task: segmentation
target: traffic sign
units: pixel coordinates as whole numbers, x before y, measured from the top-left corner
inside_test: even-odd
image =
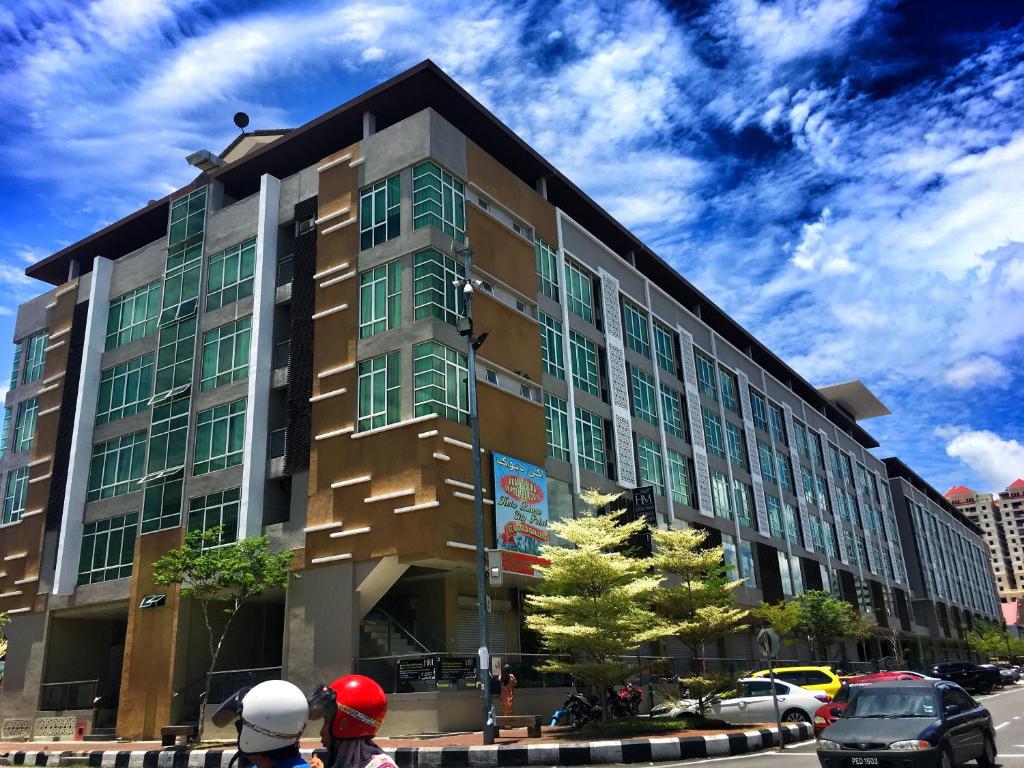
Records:
[[[756,642],[759,651],[762,656],[768,658],[777,657],[780,647],[780,639],[777,633],[773,630],[769,628],[763,628],[757,633]]]

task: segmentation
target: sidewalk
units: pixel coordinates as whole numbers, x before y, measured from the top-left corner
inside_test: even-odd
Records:
[[[743,754],[769,748],[780,743],[778,729],[767,726],[718,731],[691,731],[617,740],[580,741],[567,729],[546,729],[539,739],[513,735],[499,738],[493,746],[482,746],[480,732],[399,739],[381,739],[377,742],[392,755],[400,768],[505,768],[511,766],[537,766],[642,763]],[[0,765],[54,766],[67,765],[85,765],[96,768],[226,768],[235,751],[234,745],[222,744],[193,749],[161,749],[157,742],[106,743],[78,742],[34,743],[0,743]],[[783,724],[782,740],[787,744],[810,739],[813,733],[810,723]],[[304,757],[310,757],[321,745],[305,739],[301,744]]]

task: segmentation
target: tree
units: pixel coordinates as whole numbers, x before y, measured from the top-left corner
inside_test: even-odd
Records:
[[[706,678],[704,658],[706,644],[746,626],[747,611],[736,608],[734,590],[742,584],[742,580],[730,581],[726,574],[722,547],[704,547],[709,533],[705,530],[694,528],[652,532],[656,546],[652,562],[655,569],[668,578],[668,584],[662,586],[655,594],[654,605],[666,620],[666,634],[676,637],[690,650],[694,663],[694,676],[683,682],[692,691],[706,692],[694,697],[698,704],[698,714],[703,718],[715,695],[721,691],[721,681]]]
[[[8,646],[8,640],[4,634],[0,633],[0,659],[5,658]],[[8,624],[10,623],[10,618],[8,612],[0,612],[0,630]],[[2,679],[2,671],[0,671],[0,679]]]
[[[780,639],[780,645],[788,639],[793,639],[799,623],[795,603],[781,601],[776,604],[764,603],[752,609],[750,613],[755,625],[770,628],[776,632]]]
[[[602,515],[586,512],[575,519],[553,522],[550,527],[552,533],[569,545],[552,544],[541,547],[541,555],[551,563],[536,569],[545,577],[537,592],[526,597],[526,626],[538,632],[546,649],[553,654],[538,670],[546,672],[567,673],[595,688],[605,709],[607,686],[626,677],[622,656],[643,643],[666,635],[665,624],[650,606],[652,595],[662,582],[662,578],[650,575],[650,560],[622,554],[631,536],[641,531],[645,524],[640,520],[624,524],[620,522],[622,510]],[[595,509],[612,504],[620,494],[602,494],[593,490],[581,493],[582,500]]]
[[[882,642],[886,644],[887,648],[892,650],[892,654],[895,669],[903,669],[905,666],[905,655],[901,631],[899,627],[889,626],[891,627],[877,627],[874,631],[875,636]]]
[[[225,638],[233,620],[244,604],[270,589],[287,588],[292,552],[269,554],[265,537],[250,538],[221,545],[222,529],[217,527],[205,531],[197,530],[189,532],[182,547],[169,551],[154,564],[154,582],[159,585],[181,585],[181,596],[199,602],[207,632],[210,660],[199,716],[198,737],[202,739],[205,711],[209,695],[210,680]],[[222,605],[226,620],[218,635],[211,625],[211,610],[215,610],[215,604]]]
[[[859,615],[848,602],[821,590],[807,590],[793,600],[798,630],[807,637],[811,650],[812,656],[820,660],[826,660],[836,639],[846,636],[860,634],[858,623]]]
[[[1024,655],[1024,642],[1019,638],[1011,636],[1008,631],[998,624],[981,620],[976,623],[974,628],[967,633],[966,638],[968,644],[971,649],[986,659],[1016,657]]]

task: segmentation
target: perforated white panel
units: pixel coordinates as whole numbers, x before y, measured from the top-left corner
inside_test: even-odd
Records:
[[[696,479],[698,511],[707,516],[714,516],[713,509],[708,460],[701,410],[693,348],[693,337],[685,328],[677,327],[680,343],[684,377],[684,386],[688,410]]]
[[[630,411],[627,374],[619,308],[619,283],[617,279],[602,269],[600,275],[602,298],[602,314],[606,337],[606,346],[614,444],[619,485],[625,488],[635,488],[637,483],[632,434],[632,419]]]

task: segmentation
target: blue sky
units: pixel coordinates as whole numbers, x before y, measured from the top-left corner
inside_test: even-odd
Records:
[[[1018,403],[1024,366],[1024,24],[1019,2],[931,0],[910,4],[864,0],[720,0],[676,8],[648,0],[606,2],[387,0],[364,2],[181,0],[23,0],[0,9],[0,336],[10,339],[16,305],[44,288],[23,276],[23,267],[191,180],[185,155],[201,147],[218,151],[234,137],[231,115],[244,109],[257,129],[298,125],[429,56],[681,272],[816,385],[862,378],[895,413],[863,424],[883,444],[878,455],[898,454],[940,490],[960,482],[991,491],[1024,474],[1024,423]],[[8,370],[11,346],[2,344],[0,370]]]

